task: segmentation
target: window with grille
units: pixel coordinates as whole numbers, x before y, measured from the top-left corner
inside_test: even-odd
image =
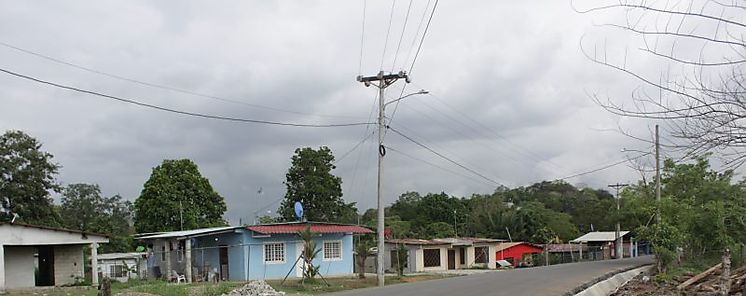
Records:
[[[123,277],[127,276],[126,274],[126,270],[125,266],[121,265],[110,265],[109,274],[110,277]]]
[[[285,263],[285,243],[268,243],[264,245],[264,263]]]
[[[475,263],[485,263],[485,264],[489,262],[488,252],[488,247],[475,247]]]
[[[424,267],[437,267],[441,266],[440,259],[440,249],[424,249],[423,251]]]
[[[324,241],[323,246],[323,255],[324,260],[341,260],[342,258],[341,247],[341,241]]]

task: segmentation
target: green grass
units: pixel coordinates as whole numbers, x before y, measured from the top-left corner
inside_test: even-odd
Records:
[[[359,279],[356,277],[347,277],[327,278],[328,286],[322,279],[318,278],[311,282],[306,281],[302,285],[301,280],[287,280],[283,286],[280,280],[271,280],[267,281],[276,291],[283,291],[289,294],[321,294],[361,288],[373,287],[377,285],[377,281],[375,277],[368,277],[364,279]],[[430,280],[439,279],[456,276],[458,275],[434,274],[423,274],[419,275],[411,275],[400,277],[386,277],[386,285],[390,285]]]
[[[166,296],[218,296],[244,284],[243,282],[199,283],[187,284],[177,284],[160,281],[150,281],[132,280],[126,283],[122,283],[116,282],[112,283],[112,294],[127,292],[138,292]],[[40,295],[55,296],[96,296],[98,291],[94,288],[90,287],[59,287],[55,288],[47,288],[24,291],[7,294],[9,296],[36,296]]]
[[[695,257],[685,261],[680,265],[673,265],[668,268],[667,272],[656,275],[656,281],[661,282],[669,282],[687,273],[698,274],[715,265],[721,262],[721,258],[717,256],[712,256],[710,257]]]

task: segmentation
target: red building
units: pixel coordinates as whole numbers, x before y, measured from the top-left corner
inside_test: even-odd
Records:
[[[524,256],[543,252],[543,248],[537,245],[525,242],[507,242],[498,244],[496,248],[496,260],[505,260],[511,263],[516,268],[520,262],[524,261]]]

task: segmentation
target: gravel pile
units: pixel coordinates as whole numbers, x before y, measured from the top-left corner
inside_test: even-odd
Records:
[[[223,294],[222,296],[276,296],[285,295],[285,292],[280,292],[276,291],[269,285],[263,281],[253,281],[241,287],[233,290],[227,294]]]

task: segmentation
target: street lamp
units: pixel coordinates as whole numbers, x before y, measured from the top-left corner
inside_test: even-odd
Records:
[[[387,102],[383,105],[384,107],[392,103],[397,102],[411,96],[416,95],[427,94],[430,92],[423,89],[420,91],[408,94],[401,97],[397,99],[392,100],[388,102]]]

